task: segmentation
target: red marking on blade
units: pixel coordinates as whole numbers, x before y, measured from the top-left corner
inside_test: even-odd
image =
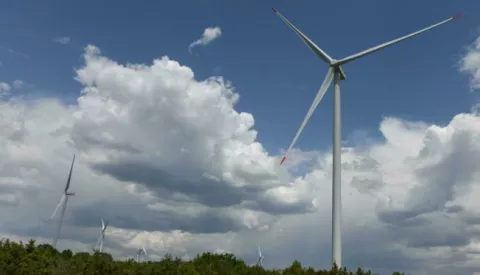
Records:
[[[272,7],[273,12],[277,13],[277,10],[276,9]]]
[[[460,18],[463,14],[463,13],[463,12],[456,15],[453,17],[452,18],[452,19],[456,19]]]
[[[284,156],[281,161],[280,164],[281,166],[286,159],[286,156]]]

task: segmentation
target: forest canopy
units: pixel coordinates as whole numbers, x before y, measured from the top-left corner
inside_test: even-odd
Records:
[[[295,261],[288,267],[282,270],[266,270],[259,266],[250,266],[240,259],[231,254],[213,254],[207,252],[197,256],[191,260],[183,260],[179,258],[174,258],[167,254],[164,258],[158,261],[152,261],[138,262],[133,259],[122,261],[114,260],[110,254],[97,252],[93,253],[82,252],[74,253],[70,250],[58,251],[49,244],[37,244],[32,239],[28,243],[14,242],[4,238],[0,243],[0,275],[110,275],[155,275],[234,275],[238,274],[247,275],[259,274],[272,275],[315,275],[370,275],[375,273],[358,268],[354,271],[340,270],[334,266],[331,270],[316,270],[310,267],[303,267],[299,261]],[[402,275],[403,273],[394,272],[393,275]]]

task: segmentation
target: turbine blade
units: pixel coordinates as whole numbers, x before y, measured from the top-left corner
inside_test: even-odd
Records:
[[[314,111],[323,97],[330,85],[333,79],[334,75],[334,70],[333,68],[329,68],[329,69],[324,80],[317,94],[300,127],[297,132],[288,149],[282,159],[280,163],[281,166],[285,160],[292,149],[303,130]]]
[[[259,244],[258,247],[258,252],[260,259],[262,256],[261,250]]]
[[[98,247],[99,248],[102,236],[101,234],[97,240],[96,245],[95,243],[95,247],[98,251]]]
[[[68,190],[70,185],[72,173],[73,168],[75,160],[75,155],[73,155],[73,159],[71,165],[69,173],[67,180],[66,186],[64,191],[66,194]]]
[[[420,30],[398,38],[392,40],[370,48],[342,59],[333,63],[341,65],[349,62],[364,56],[380,50],[387,47],[407,39],[420,34],[427,31],[444,24],[455,19],[457,19],[462,16],[462,13],[461,13],[442,21],[432,25]]]
[[[60,208],[60,207],[64,201],[66,196],[65,197],[65,193],[61,198],[54,211],[50,217],[49,220],[52,220],[56,215],[56,214]]]
[[[109,222],[109,220],[106,220],[104,226],[104,232],[108,226]]]
[[[60,234],[61,230],[65,213],[68,201],[68,196],[63,197],[65,198],[62,205],[60,214],[57,226],[57,228],[56,232],[52,245],[55,249]]]
[[[297,28],[277,10],[273,7],[272,9],[281,19],[285,23],[299,36],[314,53],[324,60],[327,64],[332,64],[333,60],[329,55],[320,48]]]
[[[103,219],[104,218],[101,218],[102,228],[103,231],[105,227],[105,223]]]

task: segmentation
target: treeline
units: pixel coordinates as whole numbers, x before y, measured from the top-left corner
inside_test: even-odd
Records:
[[[359,268],[355,271],[339,270],[335,267],[329,271],[302,267],[298,261],[294,261],[291,266],[283,270],[266,270],[258,266],[249,266],[243,261],[230,254],[219,254],[203,253],[192,260],[186,261],[166,255],[162,260],[153,262],[152,261],[138,263],[132,259],[127,261],[115,261],[108,253],[97,253],[91,254],[86,252],[74,253],[70,250],[58,251],[48,244],[42,244],[38,245],[32,240],[25,244],[14,242],[5,239],[0,242],[0,275],[111,275],[231,275],[278,275],[334,275],[372,275],[371,271],[365,271]],[[393,275],[403,275],[396,271]]]

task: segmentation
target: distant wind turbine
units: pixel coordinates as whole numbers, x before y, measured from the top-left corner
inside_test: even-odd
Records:
[[[148,255],[145,249],[145,248],[142,247],[142,248],[138,250],[136,257],[137,257],[137,262],[143,262],[144,260],[144,256],[147,256]]]
[[[99,253],[103,252],[103,247],[105,238],[105,234],[108,224],[109,221],[108,220],[104,221],[102,217],[101,222],[102,222],[101,233],[97,241],[95,246],[94,251],[101,252]]]
[[[458,18],[462,15],[459,14],[420,30],[404,36],[376,46],[338,60],[332,58],[299,30],[288,20],[273,7],[273,10],[303,41],[315,54],[328,64],[329,69],[323,82],[313,102],[290,145],[280,163],[280,165],[284,162],[287,156],[292,149],[314,111],[329,87],[332,81],[334,81],[333,124],[333,150],[332,173],[332,261],[340,267],[342,265],[341,260],[342,253],[341,250],[341,115],[340,92],[340,81],[347,78],[342,66],[359,58],[375,52],[402,41],[422,33],[453,20]]]
[[[73,155],[73,159],[71,165],[69,174],[67,180],[66,186],[64,190],[63,194],[61,198],[49,220],[52,220],[55,216],[61,206],[61,208],[60,217],[58,223],[56,232],[52,245],[55,249],[60,234],[66,209],[69,197],[74,195],[76,194],[72,192],[68,192],[70,185],[72,173],[73,168],[75,160],[75,155]]]
[[[258,244],[258,258],[257,265],[261,267],[263,267],[263,260],[264,258],[262,254],[260,246]]]

